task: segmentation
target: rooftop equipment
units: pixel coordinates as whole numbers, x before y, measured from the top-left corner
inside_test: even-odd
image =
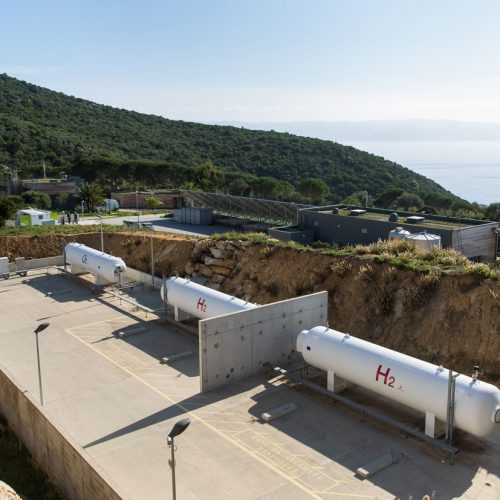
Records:
[[[423,222],[425,219],[425,217],[421,216],[410,216],[406,218],[406,222],[408,223],[417,224]]]
[[[102,252],[78,243],[70,243],[65,246],[64,251],[65,264],[70,264],[72,273],[78,274],[89,273],[95,276],[97,285],[104,285],[116,283],[121,283],[121,280],[126,271],[126,265],[122,259]]]
[[[334,207],[332,210],[332,214],[339,214],[339,210],[338,207]]]
[[[359,216],[365,214],[367,211],[363,209],[353,209],[351,210],[349,215],[354,216]]]
[[[445,422],[448,415],[448,392],[449,370],[432,364],[322,326],[302,331],[297,338],[297,351],[301,353],[305,361],[311,365],[352,382],[415,409],[426,413],[426,435],[429,420],[436,418]],[[481,438],[491,433],[500,422],[500,390],[491,384],[460,374],[455,381],[454,426]],[[429,427],[434,428],[433,422]]]
[[[399,217],[397,213],[396,212],[389,214],[389,222],[397,222],[399,221]]]
[[[411,233],[403,228],[404,227],[396,227],[396,228],[390,231],[389,233],[388,240],[390,241],[395,240],[406,239]]]
[[[160,291],[163,301],[175,307],[175,318],[178,322],[180,318],[179,310],[197,318],[204,319],[227,314],[258,307],[257,305],[237,298],[198,284],[186,279],[178,277],[171,277],[165,281]]]

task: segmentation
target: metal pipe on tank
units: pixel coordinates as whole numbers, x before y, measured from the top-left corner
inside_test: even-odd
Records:
[[[449,416],[448,399],[448,376],[449,370],[334,330],[319,326],[299,333],[297,340],[297,351],[301,353],[307,363],[408,406],[413,409],[431,414],[445,423]],[[500,422],[500,390],[491,384],[460,374],[455,380],[455,394],[453,414],[454,426],[479,437],[489,435]]]

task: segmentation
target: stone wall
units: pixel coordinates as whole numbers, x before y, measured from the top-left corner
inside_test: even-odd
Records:
[[[205,277],[208,281],[207,283],[213,288],[219,288],[227,279],[241,270],[240,260],[247,247],[253,244],[249,241],[233,240],[229,241],[221,240],[213,240],[203,239],[196,242],[193,249],[191,260],[185,265],[185,273],[191,277]]]

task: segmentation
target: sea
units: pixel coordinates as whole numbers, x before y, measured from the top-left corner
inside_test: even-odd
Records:
[[[338,141],[382,157],[400,164],[435,181],[443,187],[458,196],[468,201],[487,205],[494,202],[500,202],[500,141],[474,141],[365,141],[361,142],[351,141]]]

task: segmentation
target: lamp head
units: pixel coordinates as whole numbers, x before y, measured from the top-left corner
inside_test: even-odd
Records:
[[[176,422],[174,426],[168,435],[167,441],[172,439],[181,434],[185,431],[190,424],[191,422],[189,418],[185,418],[181,420],[177,422]]]
[[[35,330],[34,333],[38,334],[40,332],[46,329],[46,328],[51,324],[47,322],[45,323],[39,324]]]

